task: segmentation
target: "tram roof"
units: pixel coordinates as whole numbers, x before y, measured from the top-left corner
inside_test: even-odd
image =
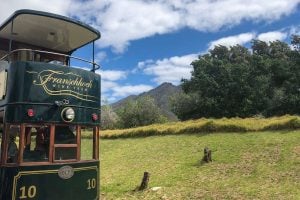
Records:
[[[59,15],[46,12],[31,10],[18,10],[5,21],[0,27],[0,38],[11,39],[19,42],[49,49],[59,52],[70,53],[75,50],[91,42],[100,38],[100,32],[92,27],[88,25],[73,19]]]

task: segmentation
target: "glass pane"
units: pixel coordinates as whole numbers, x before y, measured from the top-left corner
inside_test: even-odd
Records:
[[[81,130],[81,160],[89,160],[93,159],[93,127],[82,127]]]
[[[8,139],[7,156],[7,163],[16,163],[18,159],[19,141],[20,130],[20,126],[18,125],[11,125],[8,131]]]
[[[24,144],[25,142],[25,147],[23,155],[23,161],[26,162],[37,162],[46,161],[48,160],[49,150],[50,127],[46,126],[40,126],[36,127],[26,127],[25,130],[25,139]]]
[[[61,160],[76,159],[76,149],[78,148],[74,147],[56,147],[55,150],[55,160]]]
[[[55,144],[76,144],[76,126],[56,126],[55,131]]]

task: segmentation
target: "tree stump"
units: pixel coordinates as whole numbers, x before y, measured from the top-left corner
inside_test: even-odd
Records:
[[[212,157],[211,150],[207,147],[205,147],[204,150],[204,155],[202,161],[206,162],[207,163],[212,162]]]
[[[144,174],[140,187],[138,189],[139,191],[144,190],[148,187],[149,177],[150,179],[150,173],[148,172],[144,172]]]

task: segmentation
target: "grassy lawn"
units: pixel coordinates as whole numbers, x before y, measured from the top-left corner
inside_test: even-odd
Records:
[[[280,131],[276,132],[225,133],[157,136],[109,140],[103,138],[100,143],[101,147],[101,162],[100,181],[101,199],[162,199],[166,200],[181,199],[300,199],[300,131]],[[157,191],[147,190],[143,192],[132,192],[140,184],[144,171],[150,172],[150,178],[149,187],[163,187]],[[212,149],[213,162],[208,164],[201,164],[200,161],[203,155],[203,149],[206,145]]]

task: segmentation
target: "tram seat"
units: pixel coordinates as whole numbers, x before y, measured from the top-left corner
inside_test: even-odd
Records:
[[[32,61],[33,55],[34,54],[30,51],[20,51],[18,52],[18,56],[17,60],[20,61]]]

